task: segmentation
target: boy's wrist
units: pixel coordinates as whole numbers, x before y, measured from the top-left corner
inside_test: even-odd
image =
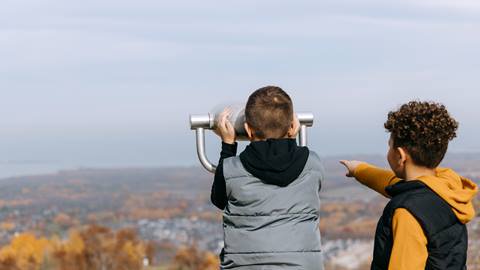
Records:
[[[231,145],[236,144],[236,141],[231,139],[222,139],[222,143],[223,143]]]
[[[237,142],[233,141],[235,142],[222,141],[222,147],[226,146],[229,147],[234,147],[232,146],[236,147],[237,146]]]
[[[232,156],[236,155],[237,150],[237,146],[238,146],[237,142],[235,142],[231,144],[227,143],[223,141],[222,142],[222,154],[224,154],[228,156]]]

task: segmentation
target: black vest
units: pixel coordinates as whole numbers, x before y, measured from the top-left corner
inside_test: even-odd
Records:
[[[403,208],[409,211],[416,219],[422,227],[428,241],[427,248],[428,252],[428,256],[425,269],[446,270],[459,270],[466,269],[466,262],[468,242],[468,238],[466,226],[459,221],[448,204],[440,197],[423,183],[419,181],[401,181],[386,188],[386,191],[392,198],[385,208],[383,214],[378,223],[375,238],[374,255],[371,270],[379,270],[388,269],[393,243],[392,222],[394,211],[398,208]]]

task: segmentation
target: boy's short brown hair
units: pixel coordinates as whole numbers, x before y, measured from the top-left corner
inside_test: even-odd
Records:
[[[288,94],[279,87],[273,86],[267,86],[257,90],[251,94],[246,104],[245,113],[246,121],[248,124],[255,132],[254,136],[259,139],[275,139],[282,138],[286,136],[293,120],[293,106],[292,101]]]
[[[409,153],[415,164],[430,168],[435,168],[440,164],[444,157],[448,148],[449,141],[456,137],[456,131],[458,127],[458,122],[450,116],[444,105],[433,102],[428,102],[412,101],[403,105],[396,111],[389,112],[388,119],[383,126],[390,132],[394,147],[404,147]]]

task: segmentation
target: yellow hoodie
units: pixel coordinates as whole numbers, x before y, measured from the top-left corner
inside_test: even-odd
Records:
[[[422,228],[415,218],[406,209],[400,208],[394,212],[392,223],[393,238],[394,238],[391,256],[389,264],[389,270],[415,270],[425,269],[426,261],[428,256],[427,245],[427,240]],[[465,224],[475,217],[475,212],[472,201],[478,190],[477,184],[468,179],[460,176],[451,169],[445,168],[436,168],[436,176],[422,176],[417,179],[425,184],[447,202],[451,207],[453,211],[460,221]],[[381,169],[366,163],[361,163],[356,169],[354,173],[355,178],[360,182],[387,197],[389,196],[385,191],[386,187],[394,184],[401,180],[392,171]]]

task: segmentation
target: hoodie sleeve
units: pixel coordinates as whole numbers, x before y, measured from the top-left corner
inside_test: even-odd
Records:
[[[392,171],[379,168],[374,166],[367,163],[363,163],[358,165],[354,172],[354,176],[359,182],[376,191],[386,197],[389,197],[385,190],[386,186],[392,185],[400,181],[400,178],[396,177]]]
[[[221,210],[224,210],[226,206],[228,200],[226,192],[226,186],[225,179],[223,171],[223,159],[230,157],[235,156],[237,151],[237,143],[229,144],[222,142],[222,150],[220,154],[220,157],[217,168],[215,173],[214,180],[211,191],[211,200],[214,205]]]
[[[401,208],[397,208],[394,213],[392,222],[393,240],[393,245],[388,270],[402,270],[406,269],[411,270],[424,270],[425,268],[428,255],[427,245],[428,241],[421,226],[412,214],[408,210]]]

